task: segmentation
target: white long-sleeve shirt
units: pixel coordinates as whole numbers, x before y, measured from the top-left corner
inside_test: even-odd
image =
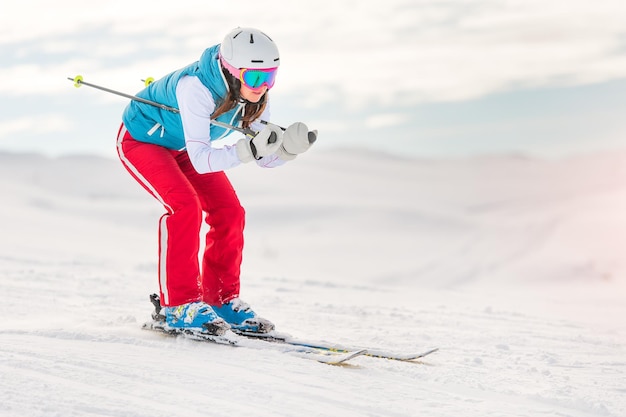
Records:
[[[197,172],[204,173],[223,171],[241,164],[236,151],[236,145],[226,145],[220,148],[213,147],[210,135],[211,115],[214,111],[216,106],[213,96],[196,76],[184,76],[179,81],[176,87],[176,94],[180,113],[187,151],[192,164]],[[256,162],[260,166],[269,168],[278,166],[285,163],[275,155],[271,155],[262,158]],[[251,125],[252,130],[259,131],[264,127],[259,120],[269,120],[270,113],[268,104],[260,118]],[[239,104],[238,113],[243,111],[243,104]],[[226,136],[227,132],[221,137]]]

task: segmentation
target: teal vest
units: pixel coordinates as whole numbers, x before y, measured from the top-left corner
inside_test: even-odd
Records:
[[[176,96],[176,87],[180,78],[187,75],[198,77],[202,84],[208,88],[215,102],[219,103],[228,91],[228,87],[223,77],[218,56],[219,44],[205,50],[199,60],[185,67],[173,72],[154,82],[139,92],[136,96],[170,107],[179,108]],[[156,144],[170,149],[179,150],[185,150],[185,141],[180,114],[165,110],[155,106],[132,100],[125,109],[122,118],[125,126],[133,138],[139,141]],[[237,126],[241,118],[239,106],[218,117],[216,120],[231,125]],[[228,135],[232,131],[212,124],[210,130],[210,140],[216,140]]]

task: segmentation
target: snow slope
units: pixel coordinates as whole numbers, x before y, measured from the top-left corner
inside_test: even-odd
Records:
[[[438,161],[390,158],[347,149],[330,152],[315,150],[284,167],[270,171],[243,165],[229,174],[248,213],[242,297],[282,330],[295,336],[367,347],[383,347],[403,352],[438,346],[442,349],[417,365],[363,357],[355,359],[352,367],[332,367],[271,350],[206,345],[141,331],[141,323],[149,318],[148,294],[156,290],[156,225],[162,209],[129,177],[117,161],[94,157],[49,158],[30,154],[0,154],[0,295],[0,416],[9,416],[333,416],[626,416],[626,153],[592,155],[557,162],[513,156]]]

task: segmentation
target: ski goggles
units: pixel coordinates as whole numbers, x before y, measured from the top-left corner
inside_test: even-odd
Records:
[[[238,79],[248,88],[253,90],[257,90],[266,85],[268,89],[272,88],[275,82],[276,75],[278,68],[261,69],[249,68],[238,69],[227,63],[224,59],[220,57],[222,65],[225,67],[232,76]]]

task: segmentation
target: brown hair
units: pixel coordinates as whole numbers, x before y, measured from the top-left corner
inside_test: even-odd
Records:
[[[221,101],[215,110],[211,117],[214,119],[234,108],[242,100],[240,95],[241,81],[232,76],[229,72],[222,67],[222,72],[227,82],[229,89],[226,96]],[[267,91],[257,103],[245,102],[242,120],[242,128],[249,128],[252,122],[260,117],[266,106],[268,93]]]

